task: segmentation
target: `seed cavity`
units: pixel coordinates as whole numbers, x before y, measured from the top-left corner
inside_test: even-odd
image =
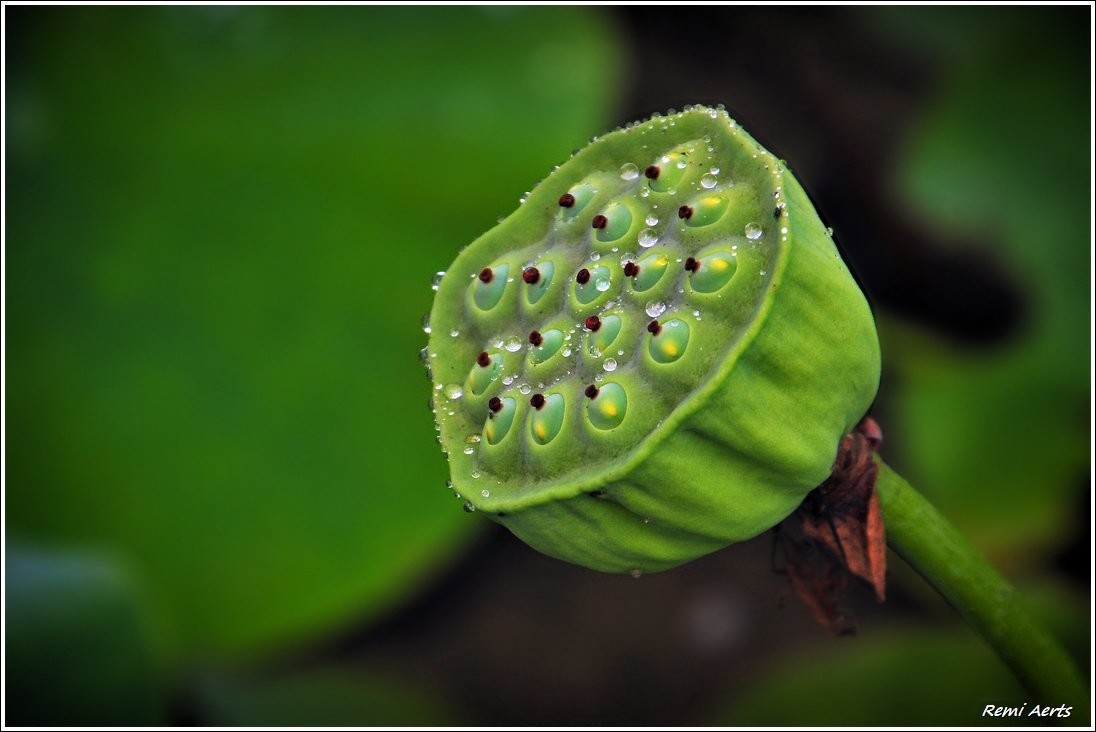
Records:
[[[640,259],[636,268],[637,272],[634,283],[634,291],[639,292],[644,292],[654,287],[662,278],[669,266],[669,260],[664,252],[653,252]]]
[[[474,395],[481,395],[488,389],[491,384],[499,378],[503,364],[503,360],[501,354],[490,355],[486,351],[480,353],[476,360],[476,364],[469,374],[467,386]]]
[[[611,288],[612,284],[611,272],[607,266],[598,265],[590,269],[582,268],[576,277],[575,297],[581,305],[586,305],[592,303],[600,296]]]
[[[690,329],[687,323],[678,319],[670,319],[655,330],[648,329],[652,334],[649,340],[648,349],[651,356],[656,362],[664,364],[671,363],[681,358],[684,354],[690,335]]]
[[[539,364],[548,360],[560,350],[564,342],[564,335],[562,331],[557,329],[551,329],[543,332],[534,331],[530,335],[530,342],[534,347],[530,353],[530,360],[532,364]],[[537,335],[534,341],[533,334]]]
[[[592,386],[587,389],[586,394],[591,399],[586,404],[586,410],[587,418],[592,425],[600,430],[608,430],[619,426],[626,416],[627,410],[627,396],[622,386],[614,382],[603,383],[599,389]],[[594,394],[590,395],[590,389],[594,389]]]
[[[531,285],[526,290],[525,297],[528,305],[536,305],[548,291],[553,280],[555,267],[552,261],[547,260],[539,262],[537,266],[528,268],[523,273],[523,281]]]
[[[560,208],[560,217],[566,221],[571,221],[583,211],[597,192],[592,185],[586,184],[580,184],[561,196],[559,200]]]
[[[613,344],[622,329],[622,319],[617,315],[609,315],[599,320],[598,328],[592,329],[587,341],[587,348],[589,355],[599,359]]]
[[[686,222],[688,226],[693,227],[707,226],[719,220],[729,208],[729,200],[722,196],[710,195],[702,198],[690,208],[691,213]]]
[[[689,279],[689,285],[693,291],[701,293],[714,293],[721,289],[729,283],[737,270],[737,259],[733,251],[723,248],[703,250]]]
[[[647,176],[651,179],[648,184],[651,190],[658,192],[666,192],[678,186],[684,177],[687,166],[687,155],[683,152],[675,152],[659,159],[658,164],[651,165],[658,171],[655,177]]]
[[[534,405],[535,411],[530,412],[530,431],[535,442],[541,445],[545,445],[552,441],[560,432],[565,414],[565,403],[561,394],[551,394],[546,397],[537,393],[533,398],[540,397],[540,406]]]
[[[489,403],[489,413],[484,425],[483,433],[489,445],[495,445],[502,441],[511,429],[517,409],[516,401],[509,397],[493,397]]]
[[[473,291],[473,299],[477,307],[482,310],[490,310],[499,304],[506,288],[509,269],[509,265],[501,264],[494,267],[486,267],[481,270],[472,285]]]
[[[599,215],[594,217],[594,227],[597,231],[595,236],[598,242],[606,243],[618,241],[625,236],[631,228],[633,220],[633,214],[629,207],[621,203],[612,203]]]

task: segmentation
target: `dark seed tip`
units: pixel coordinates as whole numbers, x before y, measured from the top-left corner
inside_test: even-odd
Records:
[[[542,335],[538,330],[534,330],[530,332],[528,338],[530,343],[535,346],[540,346],[543,341]]]
[[[693,208],[687,205],[682,205],[678,210],[678,214],[680,218],[685,219],[690,219],[694,212]]]
[[[649,321],[646,330],[656,336],[661,332],[661,326],[656,318],[655,320]]]
[[[490,283],[493,278],[493,273],[490,267],[484,267],[480,272],[478,276],[481,282],[486,283]]]
[[[630,277],[635,277],[639,272],[639,266],[634,262],[629,261],[624,264],[623,271],[624,275]]]
[[[776,206],[773,213],[774,219],[779,219],[782,215],[784,211],[785,206],[781,204]]]
[[[539,410],[544,406],[545,402],[545,398],[542,394],[538,393],[533,395],[530,399],[530,403],[535,409]]]
[[[685,260],[684,267],[685,271],[696,272],[699,268],[699,262],[694,257],[690,257]]]
[[[522,277],[524,282],[528,284],[534,284],[539,281],[540,275],[539,270],[535,267],[529,267],[523,271]]]
[[[576,281],[580,284],[585,284],[589,281],[590,277],[590,273],[587,268],[583,268],[579,270],[576,276]]]
[[[485,351],[480,353],[475,362],[480,366],[485,368],[491,364],[491,359],[489,354]]]
[[[501,411],[503,405],[502,400],[496,396],[489,399],[488,406],[491,412],[494,413]]]
[[[606,227],[608,222],[608,218],[600,213],[593,218],[592,223],[592,227],[595,229],[602,229]]]
[[[656,165],[650,165],[645,169],[644,173],[646,177],[653,180],[658,178],[660,172],[660,168]]]
[[[586,388],[584,392],[585,396],[591,399],[594,399],[598,396],[599,392],[598,388],[593,383]]]
[[[589,316],[585,321],[585,328],[590,331],[594,332],[598,330],[601,326],[601,322],[599,316]]]
[[[561,207],[570,208],[575,204],[575,198],[571,193],[566,193],[560,196],[558,203]]]

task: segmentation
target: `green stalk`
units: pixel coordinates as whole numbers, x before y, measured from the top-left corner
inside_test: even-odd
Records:
[[[1033,696],[1032,703],[1073,705],[1073,718],[1088,719],[1089,691],[1069,656],[1056,640],[1039,625],[1021,601],[1016,591],[940,512],[881,460],[876,458],[879,468],[877,490],[884,513],[888,544],[941,594],[988,642]]]

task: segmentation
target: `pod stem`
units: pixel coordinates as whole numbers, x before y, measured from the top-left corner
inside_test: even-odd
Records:
[[[937,590],[987,641],[1039,704],[1072,703],[1075,715],[1086,720],[1089,710],[1089,690],[1069,656],[1057,641],[1037,623],[1014,589],[989,562],[953,525],[907,482],[876,456],[878,471],[876,489],[884,513],[888,545]]]

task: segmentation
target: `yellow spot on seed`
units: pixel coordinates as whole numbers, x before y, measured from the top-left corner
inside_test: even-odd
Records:
[[[485,433],[488,441],[493,443],[495,438],[495,433],[494,422],[489,420],[485,428]]]
[[[543,424],[538,424],[534,426],[534,432],[536,436],[539,440],[544,441],[547,437],[547,430]]]
[[[604,414],[609,417],[615,417],[618,412],[617,406],[613,404],[607,404],[603,409]]]
[[[662,350],[665,355],[669,357],[674,357],[678,355],[679,351],[677,345],[673,343],[669,342],[665,342],[662,347]]]
[[[727,261],[723,259],[716,259],[711,262],[711,268],[717,271],[721,271],[727,269],[729,265]]]

